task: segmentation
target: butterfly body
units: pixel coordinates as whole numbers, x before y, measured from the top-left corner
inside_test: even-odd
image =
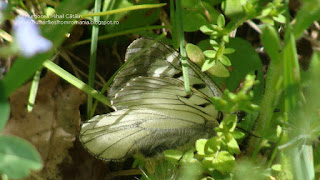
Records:
[[[202,73],[198,67],[190,62],[189,72],[191,88],[191,93],[185,93],[181,70],[180,58],[177,52],[168,46],[149,39],[142,38],[135,41],[129,46],[126,55],[127,60],[136,53],[140,52],[143,47],[150,43],[154,43],[151,48],[134,59],[122,70],[118,74],[113,83],[109,92],[109,96],[116,111],[105,115],[99,115],[94,117],[82,125],[80,136],[80,140],[89,152],[102,159],[107,160],[122,160],[135,153],[140,152],[146,155],[152,155],[167,149],[180,147],[188,144],[192,145],[198,138],[207,138],[214,135],[213,128],[219,126],[217,119],[221,118],[221,115],[210,102],[209,96],[221,96],[220,90],[209,77]],[[193,87],[201,87],[199,90]]]

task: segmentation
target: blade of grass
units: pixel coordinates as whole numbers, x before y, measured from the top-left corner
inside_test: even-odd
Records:
[[[124,63],[112,76],[107,82],[104,86],[100,92],[103,94],[109,86],[110,86],[114,79],[121,70],[125,67],[133,60],[137,57],[139,56],[152,46],[155,43],[152,43],[148,44],[140,51],[134,55]],[[154,39],[155,42],[159,41],[166,36],[166,33],[164,33]],[[93,115],[98,104],[98,102],[96,101],[93,106],[90,116],[94,116]]]
[[[305,170],[304,168],[305,179],[309,179],[311,180],[315,179],[315,172],[313,162],[314,162],[313,155],[313,147],[310,145],[303,145],[301,149],[302,149],[302,162],[304,166]]]
[[[102,11],[109,11],[113,9],[115,4],[116,0],[104,0],[103,4]],[[103,18],[106,20],[108,20],[110,16],[108,15],[107,15]]]
[[[300,72],[297,54],[294,35],[290,32],[288,36],[287,42],[284,51],[284,88],[286,92],[285,101],[285,108],[287,113],[293,112],[297,106],[298,104],[300,93],[299,82],[300,84]]]
[[[296,176],[295,175],[295,179],[314,180],[315,178],[315,173],[313,165],[313,149],[311,145],[303,145],[300,147],[295,146],[292,151],[293,155],[293,159],[292,161],[297,164],[294,164],[294,166],[296,171],[294,171]]]
[[[3,130],[9,118],[10,114],[10,105],[7,97],[5,93],[5,87],[3,82],[0,78],[0,133]]]
[[[176,20],[175,14],[174,0],[170,0],[170,16],[171,26],[172,40],[172,44],[175,49],[178,49],[178,39],[177,35]]]
[[[136,5],[124,8],[117,9],[103,12],[94,13],[90,13],[81,15],[81,18],[90,17],[98,16],[102,16],[114,14],[119,13],[130,11],[144,9],[158,8],[166,5],[166,3],[161,3],[157,4],[148,4]]]
[[[304,128],[309,128],[311,125],[311,118],[299,117],[299,112],[301,112],[300,104],[301,100],[300,77],[300,72],[295,41],[295,37],[293,32],[287,32],[287,45],[284,50],[284,77],[285,99],[284,101],[285,105],[285,111],[286,113],[285,120],[296,129],[288,132],[288,142],[289,144],[292,140],[301,135],[300,133],[304,131]],[[302,144],[301,143],[296,145],[292,148],[287,151],[291,152],[285,158],[290,159],[290,164],[292,164],[292,169],[296,179],[314,179],[314,174],[313,155],[312,157],[313,151],[312,147],[306,142],[311,139],[306,137],[301,140]],[[308,121],[304,123],[309,124],[307,127],[301,126],[303,120],[304,121]]]
[[[185,90],[187,93],[190,93],[190,87],[188,69],[186,54],[185,47],[185,41],[184,37],[183,24],[181,12],[181,0],[176,0],[176,19],[178,32],[180,44],[180,51],[182,68],[183,76],[184,80]]]
[[[284,49],[283,58],[284,64],[283,68],[284,80],[284,90],[285,94],[284,99],[284,104],[285,112],[284,121],[294,127],[299,127],[300,121],[304,119],[298,118],[299,106],[299,102],[301,93],[300,88],[300,72],[295,41],[295,38],[290,24],[287,22],[287,28],[285,36],[285,43],[286,45]],[[296,152],[301,152],[301,145],[297,144],[292,148],[285,149],[282,153],[281,161],[283,165],[285,171],[291,170],[291,173],[295,175],[295,179],[300,179],[300,177],[307,177],[306,173],[308,173],[303,170],[306,168],[300,156],[300,153],[296,155]],[[294,139],[299,136],[299,129],[296,129],[284,134],[284,143],[290,143]]]
[[[89,72],[88,83],[90,87],[94,87],[95,74],[96,64],[96,58],[98,42],[99,26],[98,24],[94,24],[92,27],[92,37],[90,52],[90,59]],[[88,120],[90,117],[91,119],[90,112],[92,108],[92,97],[89,93],[88,95],[87,102],[87,116]],[[101,0],[95,0],[94,12],[97,13],[99,13],[101,8]],[[100,16],[96,16],[92,19],[94,19],[94,22],[96,22],[100,21]]]
[[[30,112],[33,110],[34,105],[38,89],[40,78],[41,73],[41,69],[39,70],[37,70],[34,76],[31,84],[29,96],[28,98],[27,111]]]
[[[295,20],[296,18],[296,22],[293,26],[293,32],[295,36],[296,39],[298,39],[303,35],[303,31],[309,28],[311,24],[315,21],[318,21],[320,18],[320,5],[318,0],[304,0],[300,9],[296,15]]]
[[[51,61],[50,60],[46,60],[43,64],[44,68],[45,67],[59,76],[74,86],[90,95],[95,98],[99,101],[103,103],[112,108],[111,104],[107,97],[103,95],[83,82],[68,72]]]
[[[282,68],[281,53],[282,49],[280,39],[275,29],[271,26],[266,26],[262,28],[261,39],[266,51],[270,57],[271,61],[269,66],[266,81],[265,90],[265,94],[260,105],[261,107],[260,115],[256,123],[255,134],[258,134],[262,137],[258,139],[254,138],[250,145],[250,146],[255,148],[251,158],[252,160],[255,159],[260,149],[261,145],[268,133],[270,133],[270,126],[273,114],[274,108],[277,104],[279,98],[281,94],[281,90],[277,85],[282,83]]]
[[[12,36],[8,33],[2,29],[0,27],[0,37],[1,37],[5,40],[9,42],[12,42],[13,40]]]
[[[115,37],[132,33],[141,31],[152,30],[156,29],[169,28],[169,26],[166,26],[157,25],[153,26],[142,27],[126,30],[114,33],[111,33],[104,35],[98,37],[98,40],[102,40]],[[85,40],[79,41],[73,44],[66,46],[66,48],[69,48],[81,45],[86,44],[91,42],[91,39],[87,39]]]

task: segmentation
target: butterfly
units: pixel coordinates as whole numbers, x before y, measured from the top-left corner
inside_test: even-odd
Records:
[[[177,51],[169,46],[151,39],[145,38],[141,38],[132,42],[127,49],[125,59],[128,60],[138,53],[141,53],[131,61],[118,73],[113,82],[108,93],[115,111],[108,114],[98,115],[89,120],[82,125],[79,138],[84,147],[92,154],[98,158],[109,161],[121,161],[136,153],[141,153],[147,156],[151,156],[164,150],[182,147],[187,147],[194,144],[197,139],[204,138],[208,138],[214,135],[214,128],[219,125],[219,121],[223,118],[223,114],[214,107],[210,100],[211,96],[221,96],[221,91],[217,85],[213,82],[207,74],[201,72],[200,68],[189,60],[187,61],[191,90],[190,94],[185,92],[180,57]],[[151,47],[142,52],[142,50],[149,45]]]

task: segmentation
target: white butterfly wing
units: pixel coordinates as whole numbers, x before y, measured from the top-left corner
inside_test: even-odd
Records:
[[[188,60],[189,70],[189,75],[191,87],[191,94],[186,94],[184,87],[179,54],[175,50],[168,46],[150,39],[142,38],[135,41],[128,47],[126,55],[126,61],[152,42],[153,46],[134,59],[123,69],[118,74],[114,80],[109,92],[109,96],[116,111],[105,115],[96,116],[82,125],[79,138],[88,151],[99,158],[106,160],[122,160],[136,152],[141,152],[146,155],[155,153],[166,149],[179,147],[187,144],[194,143],[197,139],[209,137],[213,135],[213,128],[218,126],[218,121],[221,117],[223,113],[218,112],[210,102],[209,97],[214,96],[221,96],[221,91],[207,75],[201,72],[199,67]]]
[[[189,96],[185,91],[183,82],[179,80],[171,78],[162,78],[142,77],[138,77],[134,78],[127,83],[125,87],[118,92],[112,102],[112,103],[118,110],[122,109],[137,108],[165,108],[170,109],[181,110],[196,113],[204,113],[203,117],[204,116],[208,116],[207,119],[211,117],[215,118],[218,117],[218,112],[215,108],[210,102],[208,97],[196,89],[192,88],[192,92]]]
[[[169,46],[155,41],[151,39],[144,38],[140,38],[132,42],[127,49],[126,55],[125,57],[126,61],[139,52],[145,47],[152,43],[152,46],[141,54],[133,60],[123,69],[119,72],[115,79],[109,92],[109,98],[113,99],[115,94],[131,79],[135,77],[143,76],[150,77],[168,77],[183,80],[182,72],[181,67],[181,58],[178,52]],[[218,86],[213,82],[209,76],[202,72],[201,72],[200,68],[189,60],[188,61],[188,66],[190,85],[194,87],[209,97],[214,96],[221,96],[221,92]]]
[[[192,95],[185,95],[183,83],[182,81],[171,78],[138,77],[129,81],[124,88],[115,95],[114,104],[122,109],[109,114],[96,116],[87,122],[83,124],[80,134],[80,140],[89,152],[102,159],[107,160],[122,160],[136,152],[141,152],[146,155],[155,153],[166,149],[179,147],[187,144],[194,143],[196,139],[209,137],[213,135],[213,128],[219,125],[217,119],[219,115],[215,108],[209,101],[207,97],[197,90],[192,89]],[[162,100],[167,97],[169,99]]]

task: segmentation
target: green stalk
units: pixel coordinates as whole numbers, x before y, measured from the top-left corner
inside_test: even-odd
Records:
[[[42,70],[37,70],[33,78],[30,89],[29,98],[28,97],[27,111],[30,112],[32,111],[34,106],[37,93],[40,79],[41,71]]]
[[[88,83],[90,87],[94,87],[95,74],[96,64],[96,58],[98,42],[99,26],[98,24],[94,24],[92,27],[92,39],[90,53],[90,61],[89,72]],[[88,119],[91,118],[90,114],[92,107],[92,97],[89,93],[88,95],[87,104],[87,117]],[[94,12],[97,13],[99,13],[101,8],[101,0],[95,0]],[[94,22],[96,22],[100,21],[100,16],[95,16],[94,18]]]
[[[294,131],[290,131],[284,134],[285,139],[284,139],[287,144],[291,143],[295,139],[300,136],[299,131],[299,125],[301,125],[300,121],[304,119],[297,118],[299,114],[300,110],[299,105],[301,91],[300,86],[300,72],[297,54],[295,39],[291,24],[288,20],[286,24],[285,41],[285,46],[283,55],[284,67],[283,65],[284,83],[284,89],[285,93],[284,100],[285,113],[284,119],[288,124],[298,128]],[[281,161],[285,171],[289,171],[293,174],[295,179],[307,179],[311,176],[307,173],[311,171],[305,171],[305,169],[312,167],[313,169],[313,159],[312,161],[312,165],[305,164],[303,157],[307,157],[308,155],[302,148],[301,143],[298,144],[291,148],[291,147],[286,149],[282,152]],[[285,15],[287,19],[290,19],[289,8],[289,1],[287,0],[285,1],[286,7]]]
[[[142,27],[126,30],[114,33],[111,33],[104,35],[98,37],[98,40],[102,40],[115,37],[132,33],[141,31],[152,30],[156,29],[169,28],[169,26],[156,25],[152,26]],[[66,46],[68,48],[77,46],[89,43],[91,42],[91,39],[87,39],[85,40],[79,41],[73,44]]]
[[[90,95],[95,98],[99,101],[108,106],[112,108],[111,104],[107,97],[106,97],[80,80],[51,61],[50,60],[46,60],[43,64],[44,68],[45,67],[65,80],[74,86]]]
[[[161,3],[157,4],[148,4],[136,5],[124,8],[123,8],[112,10],[107,11],[103,12],[98,12],[92,13],[81,15],[81,18],[89,17],[100,16],[110,15],[113,14],[125,12],[136,10],[145,9],[158,8],[166,5],[166,3]]]
[[[176,13],[175,14],[174,1],[172,0],[170,0],[170,16],[171,26],[172,40],[172,44],[175,49],[178,49],[178,41],[177,32],[175,15]]]
[[[184,80],[185,90],[187,93],[190,93],[190,87],[188,69],[186,53],[185,47],[185,43],[183,25],[181,11],[181,0],[176,0],[176,21],[178,26],[178,30],[180,45],[180,51],[182,68],[183,76]]]
[[[265,139],[265,138],[270,131],[270,126],[274,111],[274,109],[278,103],[278,101],[282,92],[283,75],[282,70],[283,63],[281,60],[282,57],[280,53],[281,51],[280,39],[276,32],[273,28],[268,31],[268,28],[264,28],[261,37],[266,50],[268,54],[271,58],[271,61],[268,69],[266,81],[266,86],[265,93],[260,106],[261,112],[260,110],[260,115],[256,123],[255,133],[261,135],[261,139],[255,139],[250,145],[251,147],[255,147],[251,159],[255,159],[260,149],[261,144]]]
[[[103,4],[102,11],[109,11],[113,9],[115,4],[116,0],[105,0]],[[108,20],[110,16],[111,15],[107,15],[103,18],[106,20]]]

